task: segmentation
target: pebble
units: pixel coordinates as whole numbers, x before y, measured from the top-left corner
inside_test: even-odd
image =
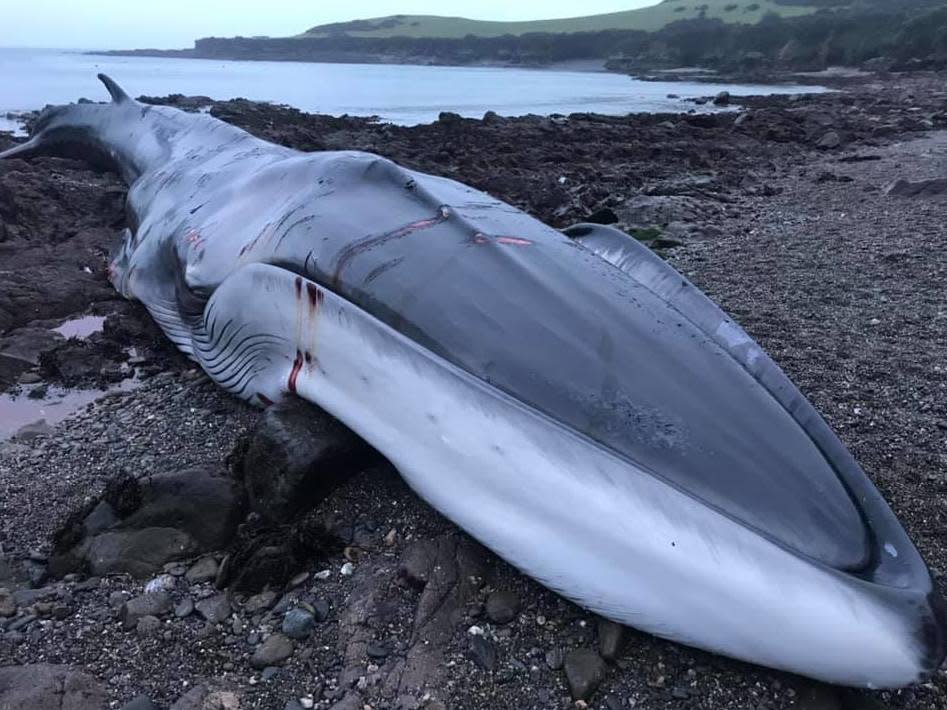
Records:
[[[560,649],[551,649],[545,653],[545,661],[548,667],[553,670],[559,670],[563,667],[564,661],[564,652]]]
[[[18,607],[15,597],[8,588],[0,588],[0,617],[11,617],[15,615]]]
[[[136,627],[139,619],[145,616],[160,616],[171,611],[172,606],[170,597],[166,591],[161,591],[142,595],[129,600],[122,605],[120,615],[123,628],[129,630]]]
[[[314,574],[313,577],[315,580],[322,581],[327,581],[331,576],[331,570],[325,569],[327,570],[322,570]]]
[[[163,591],[172,591],[176,585],[175,577],[169,574],[162,574],[149,581],[145,586],[144,591],[147,594]]]
[[[297,607],[287,611],[283,619],[281,628],[283,633],[290,638],[300,640],[307,638],[315,627],[316,619],[313,613],[306,609],[301,607]]]
[[[200,601],[195,604],[196,611],[207,621],[212,624],[217,624],[226,620],[231,615],[231,606],[228,598],[226,594],[221,593]]]
[[[600,655],[607,661],[614,661],[620,654],[626,638],[626,630],[624,626],[603,618],[598,621],[598,642]]]
[[[496,649],[492,642],[481,635],[473,635],[470,639],[470,655],[474,662],[483,669],[488,671],[492,671],[496,668],[497,660],[497,654]]]
[[[509,623],[515,619],[520,607],[520,599],[514,592],[506,590],[500,590],[492,593],[488,598],[486,604],[486,612],[489,619],[494,623],[503,625]]]
[[[195,606],[192,597],[185,597],[174,606],[174,613],[177,618],[184,618],[193,613]]]
[[[586,700],[593,694],[604,678],[606,670],[606,666],[603,660],[593,649],[581,648],[569,652],[566,656],[564,662],[564,667],[569,688],[574,700]]]
[[[159,710],[158,706],[146,695],[139,695],[121,707],[121,710]]]
[[[375,642],[367,644],[366,652],[369,657],[376,660],[385,659],[390,653],[389,647],[382,643]]]
[[[141,637],[149,637],[157,635],[161,628],[162,622],[156,616],[146,615],[138,619],[136,626],[136,633]]]
[[[355,566],[352,562],[346,562],[341,566],[340,571],[341,576],[351,576],[354,574]]]
[[[279,665],[292,655],[294,648],[292,641],[286,636],[280,633],[274,633],[267,638],[264,642],[255,649],[251,657],[250,662],[254,668],[261,669],[271,666]]]
[[[250,597],[246,602],[244,606],[245,611],[250,614],[270,609],[276,601],[277,595],[275,592],[267,590]]]

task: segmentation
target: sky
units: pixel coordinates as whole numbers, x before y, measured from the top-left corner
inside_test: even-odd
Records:
[[[659,0],[585,0],[581,2],[557,0],[352,0],[347,3],[281,0],[247,3],[242,0],[159,0],[155,2],[137,2],[126,0],[0,0],[0,47],[31,47],[93,49],[160,48],[190,48],[196,38],[210,36],[294,35],[318,24],[397,14],[440,14],[490,20],[516,20],[560,18],[619,11],[656,4]]]

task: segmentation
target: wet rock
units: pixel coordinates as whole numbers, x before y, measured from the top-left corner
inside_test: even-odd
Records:
[[[713,104],[719,106],[726,106],[730,104],[731,96],[728,91],[721,91],[715,96],[713,100]]]
[[[567,681],[573,700],[588,700],[605,677],[606,665],[600,656],[594,650],[582,648],[571,651],[565,656],[564,667]]]
[[[509,623],[515,619],[520,607],[520,600],[517,594],[508,590],[501,590],[491,593],[486,602],[486,612],[489,619],[494,623],[503,625]]]
[[[620,654],[626,638],[626,628],[622,625],[606,619],[600,618],[598,622],[598,635],[599,653],[603,659],[610,661],[614,661]]]
[[[149,581],[144,588],[144,593],[151,593],[161,591],[172,591],[176,585],[176,581],[175,577],[169,574],[162,574]]]
[[[159,572],[167,562],[227,546],[242,516],[242,498],[236,483],[225,476],[222,466],[204,466],[177,472],[159,474],[140,481],[107,489],[102,501],[97,502],[86,515],[75,516],[56,534],[54,552],[50,562],[51,572],[56,576],[87,570],[96,576],[123,572],[142,577]],[[103,528],[109,518],[108,509],[118,518]],[[87,527],[90,516],[95,523]]]
[[[250,660],[251,665],[255,668],[260,669],[270,666],[275,666],[281,664],[292,655],[294,648],[293,643],[288,637],[281,633],[273,633],[266,640],[255,649]]]
[[[226,594],[218,594],[208,598],[198,601],[195,605],[196,610],[208,623],[215,624],[221,623],[227,619],[231,613],[231,606],[228,598]]]
[[[97,680],[91,676],[66,666],[46,664],[0,667],[0,708],[23,710],[54,708],[65,710],[99,710],[107,705],[106,694]]]
[[[496,649],[492,642],[480,635],[472,635],[470,639],[469,654],[473,661],[484,670],[492,671],[496,668],[497,662],[497,654]]]
[[[300,640],[307,638],[315,627],[316,619],[312,612],[302,607],[297,607],[287,611],[283,619],[281,628],[283,633],[290,638]]]
[[[324,411],[300,399],[290,399],[269,408],[257,428],[248,440],[240,467],[242,471],[251,507],[265,519],[273,523],[282,523],[304,510],[312,509],[343,478],[361,470],[374,451],[354,433]]]
[[[216,577],[218,572],[218,564],[214,558],[209,556],[200,559],[189,568],[185,574],[185,578],[192,584],[196,584],[213,581]]]
[[[170,595],[165,590],[153,593],[145,594],[126,601],[121,607],[120,616],[123,628],[129,630],[136,627],[139,619],[145,616],[161,616],[171,611],[172,607]]]

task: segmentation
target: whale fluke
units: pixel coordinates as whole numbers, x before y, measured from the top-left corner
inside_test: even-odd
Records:
[[[5,151],[0,151],[0,160],[5,159],[18,157],[22,158],[26,158],[30,157],[36,153],[40,144],[38,137],[32,137],[29,141],[15,146]]]
[[[104,73],[99,73],[97,76],[100,81],[104,84],[110,95],[114,103],[121,103],[132,100],[128,95],[114,80]]]

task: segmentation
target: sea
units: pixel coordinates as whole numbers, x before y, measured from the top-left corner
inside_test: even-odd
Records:
[[[15,130],[21,125],[14,115],[79,99],[104,100],[108,97],[95,75],[100,72],[110,75],[132,95],[164,96],[172,93],[207,96],[216,99],[244,98],[289,105],[305,111],[332,115],[377,116],[380,120],[408,126],[435,121],[441,112],[454,112],[466,117],[481,117],[488,109],[504,116],[564,114],[583,112],[620,115],[636,112],[686,112],[696,108],[687,98],[712,96],[723,90],[735,95],[819,92],[812,86],[709,83],[689,81],[651,82],[609,72],[550,69],[245,61],[167,58],[98,56],[76,51],[12,48],[0,48],[0,130]]]

